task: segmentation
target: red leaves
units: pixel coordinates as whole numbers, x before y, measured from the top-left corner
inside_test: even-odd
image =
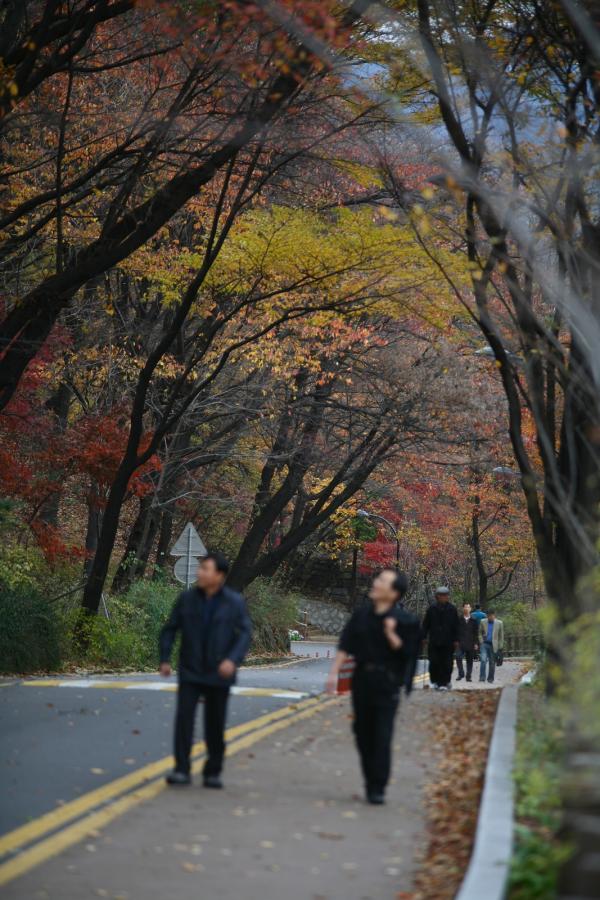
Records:
[[[102,495],[113,483],[128,441],[128,420],[119,409],[103,416],[88,417],[76,425],[68,434],[68,439],[71,446],[71,465],[76,472],[86,475],[99,488],[98,495],[99,502]],[[129,484],[129,490],[137,496],[142,496],[152,490],[152,481],[150,476],[161,468],[157,455],[153,455],[149,460],[137,469]],[[139,452],[143,453],[149,444],[150,436],[146,435],[141,440]]]

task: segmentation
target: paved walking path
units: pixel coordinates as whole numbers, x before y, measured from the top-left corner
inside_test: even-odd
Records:
[[[469,683],[464,679],[458,683],[456,667],[454,667],[452,681],[452,686],[453,690],[491,690],[495,688],[501,688],[509,684],[517,683],[528,665],[524,662],[512,661],[505,661],[502,666],[495,668],[494,684],[482,683],[479,682],[479,663],[475,662],[473,670],[473,681]]]
[[[111,822],[105,830],[91,833],[80,843],[5,886],[2,895],[7,900],[84,900],[101,897],[117,900],[195,900],[199,897],[258,900],[393,900],[399,890],[409,890],[416,857],[425,840],[421,791],[434,763],[426,745],[432,707],[445,701],[443,696],[423,691],[404,703],[395,746],[396,780],[390,787],[387,807],[369,807],[361,797],[358,765],[350,731],[348,699],[335,699],[315,714],[230,757],[227,767],[225,792],[208,792],[196,784],[192,789],[166,790]]]
[[[357,758],[351,734],[348,698],[302,700],[296,713],[279,708],[258,720],[239,725],[231,737],[226,774],[226,791],[206,791],[196,783],[191,789],[166,789],[159,771],[128,793],[102,787],[104,807],[87,804],[81,797],[85,815],[40,831],[40,842],[8,859],[7,867],[17,867],[2,889],[5,900],[82,900],[101,897],[117,900],[197,900],[205,897],[214,900],[388,900],[411,890],[413,874],[427,843],[424,792],[436,776],[438,762],[433,738],[437,709],[456,706],[456,716],[465,700],[458,691],[445,694],[417,688],[410,699],[403,698],[394,747],[394,778],[385,808],[368,806],[363,799]],[[510,663],[502,667],[502,681],[517,680],[521,665]],[[480,689],[478,681],[467,688]]]

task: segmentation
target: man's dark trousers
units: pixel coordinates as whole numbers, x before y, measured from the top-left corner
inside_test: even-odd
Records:
[[[186,774],[190,773],[190,755],[193,742],[196,707],[201,696],[204,696],[204,738],[207,748],[207,758],[203,771],[204,776],[220,775],[222,769],[225,751],[225,740],[224,735],[227,705],[229,694],[229,686],[209,686],[198,683],[184,681],[179,684],[178,693],[175,732],[175,748],[176,770]]]
[[[474,658],[474,652],[470,650],[459,649],[456,655],[458,674],[461,678],[464,677],[463,657],[466,660],[466,675],[467,679],[471,680]]]
[[[440,686],[445,686],[450,684],[452,675],[454,649],[452,645],[433,646],[429,645],[429,673],[431,683]]]
[[[391,749],[395,718],[399,703],[399,687],[392,680],[391,676],[382,668],[370,670],[360,667],[354,673],[352,685],[352,697],[354,717],[354,731],[363,774],[368,791],[383,793],[389,780],[391,768]]]

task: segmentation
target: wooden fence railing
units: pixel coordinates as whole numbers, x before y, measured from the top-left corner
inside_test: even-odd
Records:
[[[540,633],[526,632],[525,633],[505,631],[505,641],[504,652],[506,657],[535,656],[544,649],[544,644],[543,637]]]

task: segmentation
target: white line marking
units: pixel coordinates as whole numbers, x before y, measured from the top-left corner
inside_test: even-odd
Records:
[[[118,689],[129,690],[165,691],[175,691],[177,687],[176,683],[158,681],[120,682],[89,679],[67,679],[54,684],[53,686],[83,689],[92,688],[104,688],[108,690]],[[255,686],[232,686],[231,691],[232,695],[251,696],[261,696],[295,700],[302,699],[311,695],[307,692]]]

